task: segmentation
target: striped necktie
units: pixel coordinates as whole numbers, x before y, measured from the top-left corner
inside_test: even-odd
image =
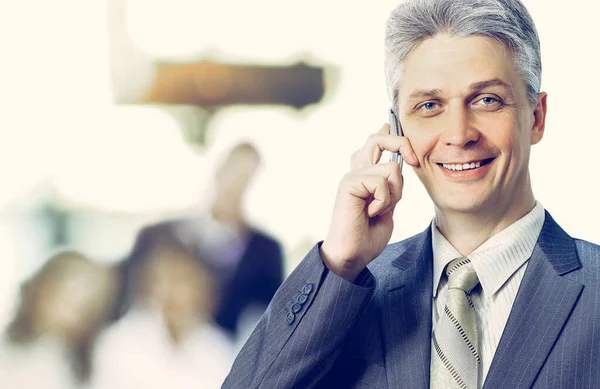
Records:
[[[448,288],[446,305],[437,322],[432,338],[431,389],[477,389],[480,364],[480,357],[478,351],[478,337],[475,310],[469,296],[470,292],[479,282],[477,275],[469,258],[460,257],[449,263],[446,269],[446,273],[448,277]]]

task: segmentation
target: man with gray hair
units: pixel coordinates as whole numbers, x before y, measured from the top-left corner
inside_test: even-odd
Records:
[[[532,18],[520,0],[410,0],[398,6],[389,17],[385,35],[385,70],[391,104],[391,124],[400,129],[400,136],[391,135],[387,123],[352,156],[351,170],[340,181],[328,234],[307,255],[277,292],[267,311],[236,360],[222,388],[513,388],[600,388],[600,246],[570,237],[533,196],[528,167],[531,147],[542,139],[545,127],[547,93],[541,91],[540,42]],[[397,152],[413,168],[434,203],[435,217],[422,233],[390,245],[395,207],[401,197],[403,184],[401,163],[380,161],[383,151]]]

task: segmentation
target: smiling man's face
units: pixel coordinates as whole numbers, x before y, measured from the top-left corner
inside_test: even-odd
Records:
[[[407,56],[399,89],[398,112],[405,135],[409,138],[421,165],[414,170],[426,188],[438,211],[444,214],[455,212],[478,214],[483,217],[524,214],[533,207],[534,201],[529,179],[528,167],[531,145],[540,141],[543,135],[547,95],[541,93],[536,106],[532,106],[527,97],[526,86],[515,67],[512,53],[501,43],[492,39],[478,36],[462,38],[439,35],[421,43]]]

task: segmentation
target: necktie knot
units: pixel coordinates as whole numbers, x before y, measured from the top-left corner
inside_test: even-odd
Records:
[[[446,272],[448,279],[448,289],[459,289],[469,294],[474,287],[479,283],[478,277],[471,261],[465,257],[460,257],[450,262],[447,266]]]

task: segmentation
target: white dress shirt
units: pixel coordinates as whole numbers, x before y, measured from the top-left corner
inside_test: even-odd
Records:
[[[532,211],[486,241],[468,256],[478,276],[480,283],[473,291],[471,296],[475,309],[478,323],[479,349],[481,360],[479,387],[483,385],[515,299],[529,259],[532,253],[544,223],[545,213],[543,206],[537,201]],[[432,239],[434,264],[433,273],[433,323],[434,329],[440,312],[443,312],[447,297],[447,278],[444,271],[446,265],[454,259],[462,256],[446,239],[439,231],[434,220],[432,224]]]

